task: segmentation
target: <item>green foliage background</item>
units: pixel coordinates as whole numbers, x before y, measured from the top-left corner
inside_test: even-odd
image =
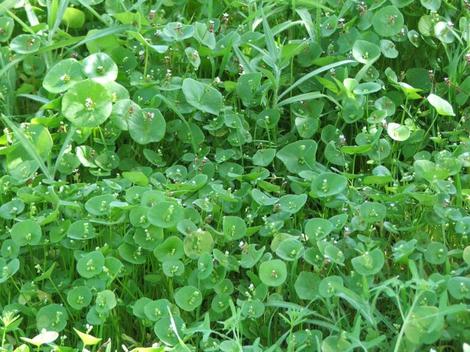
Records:
[[[470,331],[470,175],[470,105],[470,3],[466,0],[274,0],[168,0],[146,1],[114,0],[4,0],[0,5],[0,118],[3,129],[0,139],[0,351],[112,351],[117,350],[150,351],[297,352],[304,351],[469,351]]]

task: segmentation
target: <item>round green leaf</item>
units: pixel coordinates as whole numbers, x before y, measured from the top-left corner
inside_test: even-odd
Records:
[[[285,281],[287,277],[287,268],[285,263],[281,260],[277,259],[266,261],[261,263],[259,269],[259,276],[261,280],[264,284],[268,286],[275,287],[282,285]]]
[[[97,127],[105,121],[111,115],[112,107],[111,96],[104,87],[100,84],[91,80],[84,80],[73,85],[65,94],[62,100],[62,112],[65,117],[75,125],[80,128],[91,127]]]
[[[439,242],[433,242],[429,243],[426,250],[424,254],[426,260],[430,263],[435,265],[442,264],[447,260],[447,254],[448,252],[446,247],[443,243]]]
[[[139,113],[129,115],[128,124],[129,132],[133,140],[140,144],[148,144],[162,140],[165,134],[166,124],[164,117],[158,109],[144,109]]]
[[[185,237],[184,242],[184,249],[186,256],[192,259],[196,259],[200,257],[204,253],[210,253],[214,246],[214,241],[210,232],[201,229],[192,232]]]
[[[99,274],[103,271],[103,267],[105,263],[105,259],[103,255],[100,251],[94,251],[84,254],[77,262],[77,271],[82,277],[86,278],[90,278],[95,276]]]
[[[6,42],[11,36],[13,32],[14,26],[14,21],[12,18],[5,16],[1,16],[0,19],[0,42]]]
[[[351,262],[355,271],[364,276],[368,276],[377,274],[382,268],[384,264],[384,254],[379,248],[375,248],[375,249],[369,252],[365,252],[364,254],[359,256],[352,259]]]
[[[399,142],[405,141],[410,137],[411,133],[408,127],[407,126],[396,123],[389,123],[387,127],[387,132],[390,137],[391,138],[396,141],[401,141]]]
[[[62,20],[63,23],[70,28],[77,29],[82,28],[85,22],[85,13],[82,11],[76,8],[72,7],[67,7],[63,15]]]
[[[105,53],[100,52],[91,55],[85,58],[82,63],[83,65],[83,71],[88,78],[92,79],[97,82],[101,83],[105,83],[115,81],[117,77],[118,73],[118,68],[110,56]]]
[[[174,298],[177,305],[182,309],[186,311],[190,312],[194,310],[202,304],[202,292],[195,287],[191,286],[186,286],[179,289],[175,292]]]
[[[59,332],[65,329],[67,324],[68,316],[66,309],[62,306],[57,304],[50,304],[43,307],[37,312],[36,317],[36,326],[38,330],[44,329],[48,331],[54,331]]]
[[[372,24],[375,31],[380,35],[384,37],[388,37],[396,35],[400,32],[404,25],[404,18],[402,14],[397,7],[393,6],[386,6],[381,9],[377,11],[372,19]]]
[[[70,290],[67,294],[67,301],[70,306],[74,309],[79,310],[84,308],[90,305],[92,298],[92,293],[90,289],[86,286],[76,286]]]
[[[95,230],[93,226],[89,221],[83,220],[78,220],[76,221],[70,225],[67,231],[67,237],[68,237],[75,240],[86,240],[91,239],[96,237]]]
[[[307,199],[307,194],[293,195],[289,194],[291,195],[286,195],[282,196],[279,200],[279,205],[281,210],[291,214],[294,214],[298,212],[303,208],[305,204]]]
[[[328,197],[336,195],[342,192],[346,189],[347,185],[347,178],[342,175],[337,174],[329,172],[326,172],[321,174],[314,178],[311,185],[311,193],[313,197],[317,197],[321,198],[324,197]]]
[[[36,221],[30,220],[25,220],[14,224],[11,230],[11,235],[12,239],[18,246],[35,245],[39,244],[42,236],[42,231],[40,225]]]
[[[308,239],[313,243],[322,239],[326,237],[333,231],[334,227],[332,223],[329,220],[321,218],[315,218],[308,220],[305,224],[305,233]]]
[[[116,298],[114,292],[110,290],[105,290],[98,293],[96,299],[96,303],[95,307],[98,313],[107,312],[113,309],[117,304]]]
[[[14,51],[19,54],[30,54],[35,52],[39,50],[41,44],[39,36],[28,34],[22,34],[17,36],[12,40],[10,44],[10,48]]]
[[[311,170],[315,164],[315,159],[317,147],[317,143],[312,140],[300,140],[287,145],[280,150],[277,154],[276,157],[283,162],[287,169],[289,171],[293,173],[299,173],[303,171]]]
[[[312,300],[316,298],[318,294],[319,285],[320,281],[320,277],[316,274],[308,271],[303,271],[299,273],[299,274],[294,285],[295,291],[298,297],[303,300]]]
[[[187,78],[183,81],[182,90],[187,102],[191,105],[197,109],[214,115],[218,115],[223,106],[223,97],[221,93],[216,89],[204,83],[195,80],[191,78]]]
[[[375,44],[368,41],[362,40],[356,40],[353,45],[352,52],[354,59],[361,63],[366,64],[371,64],[377,60],[381,56],[380,48]]]
[[[167,228],[171,228],[176,227],[177,223],[184,218],[184,210],[182,206],[175,202],[163,201],[148,210],[148,219],[150,223],[158,227]]]

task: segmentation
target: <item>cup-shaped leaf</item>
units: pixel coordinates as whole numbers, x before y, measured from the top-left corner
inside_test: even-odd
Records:
[[[70,290],[67,294],[67,302],[73,309],[78,310],[82,309],[90,305],[93,296],[91,290],[86,286],[76,286]]]
[[[372,24],[374,29],[380,36],[387,37],[393,36],[399,33],[402,29],[404,25],[404,18],[402,14],[398,8],[392,5],[386,6],[379,10],[375,13],[372,19]]]
[[[40,39],[38,36],[30,34],[22,34],[17,36],[12,40],[10,44],[10,48],[15,52],[19,54],[30,54],[35,52],[39,50],[41,44]]]
[[[287,169],[289,171],[293,173],[299,173],[302,171],[306,171],[310,170],[314,167],[317,147],[317,143],[312,140],[301,140],[289,144],[284,147],[277,153],[276,157],[283,162]]]
[[[176,291],[174,296],[176,304],[182,309],[186,311],[190,312],[194,310],[202,304],[202,292],[195,287],[191,286],[186,286],[181,288]]]
[[[129,115],[128,124],[129,132],[133,140],[140,144],[148,144],[162,140],[165,134],[166,126],[166,122],[161,112],[157,109],[142,109],[142,112]]]
[[[11,18],[6,16],[2,16],[1,18],[0,16],[0,42],[4,42],[8,40],[11,36],[13,32],[14,26],[14,20]]]
[[[59,332],[65,329],[67,324],[68,316],[66,309],[62,306],[58,304],[49,304],[39,309],[36,315],[36,326],[38,330],[46,329],[48,331],[52,331]]]
[[[324,172],[313,179],[311,186],[311,193],[314,197],[318,197],[320,198],[324,197],[328,197],[336,195],[342,192],[346,189],[347,185],[347,178],[342,175],[337,174],[329,172]]]
[[[216,89],[207,84],[198,81],[191,78],[187,78],[183,81],[182,90],[187,102],[191,105],[197,109],[214,115],[218,115],[223,106],[223,97],[221,93]]]
[[[355,60],[361,63],[366,64],[371,64],[376,61],[381,56],[380,48],[375,44],[371,42],[364,40],[355,40],[352,50],[352,54]]]
[[[83,65],[83,71],[88,78],[92,79],[97,82],[101,83],[105,83],[116,80],[118,73],[118,67],[110,56],[105,53],[100,52],[91,55],[85,58],[82,63]]]
[[[77,127],[80,128],[91,127],[89,128],[97,127],[105,121],[110,116],[112,109],[112,98],[104,86],[97,82],[88,79],[77,83],[70,88],[65,94],[62,100],[62,112],[65,117]]]
[[[259,269],[259,277],[262,282],[267,286],[276,287],[282,285],[286,281],[287,275],[287,268],[285,263],[281,260],[277,259],[272,259],[274,260],[269,260],[261,263]]]
[[[105,263],[105,259],[103,255],[100,251],[94,251],[87,253],[80,258],[77,262],[77,266],[76,267],[78,272],[82,277],[86,278],[90,278],[95,276],[99,274],[103,271],[103,267]]]
[[[42,235],[42,231],[40,225],[36,222],[32,220],[28,219],[14,224],[11,230],[11,236],[13,240],[17,245],[21,246],[32,245],[36,245],[40,242]]]
[[[303,208],[305,204],[307,199],[307,195],[305,194],[296,195],[292,194],[288,194],[290,195],[285,195],[280,198],[279,201],[279,205],[281,210],[291,214],[294,214],[298,212]]]
[[[368,276],[377,274],[382,268],[384,264],[384,254],[379,248],[375,248],[375,249],[369,252],[365,252],[365,253],[359,256],[352,259],[351,262],[355,271],[364,276]]]

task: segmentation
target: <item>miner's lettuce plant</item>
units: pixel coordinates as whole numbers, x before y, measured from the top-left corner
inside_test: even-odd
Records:
[[[224,352],[377,351],[467,351],[470,338],[470,147],[469,133],[470,61],[470,3],[466,0],[332,0],[226,1],[4,0],[0,5],[0,161],[0,351],[220,351]]]

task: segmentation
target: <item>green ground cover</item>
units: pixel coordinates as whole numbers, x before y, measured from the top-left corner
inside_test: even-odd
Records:
[[[469,351],[470,333],[470,75],[470,3],[466,0],[151,0],[5,0],[0,3],[0,257],[0,351],[154,351],[291,352],[382,351]]]

